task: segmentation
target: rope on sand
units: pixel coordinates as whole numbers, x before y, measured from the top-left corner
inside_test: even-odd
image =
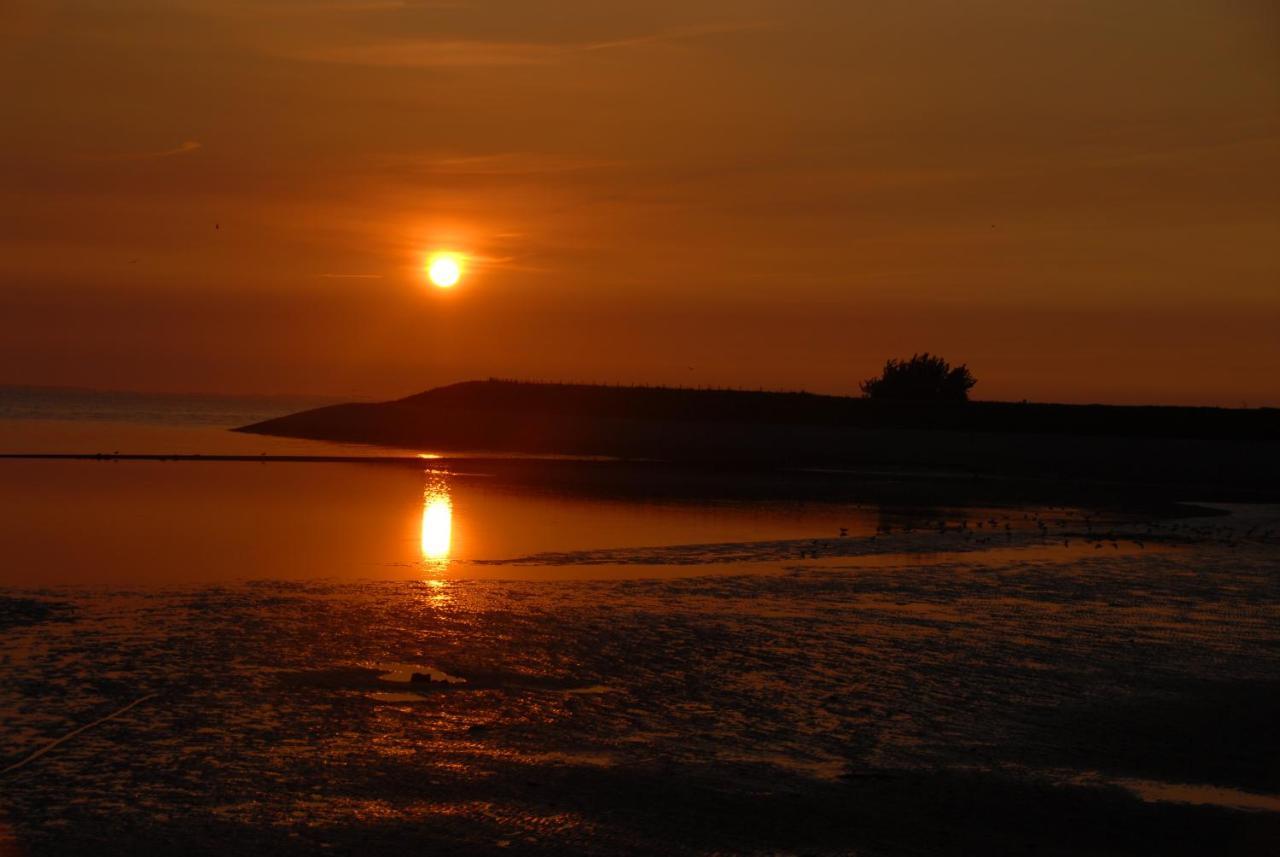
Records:
[[[138,705],[156,697],[159,693],[151,693],[135,700],[123,707],[99,719],[82,726],[51,742],[23,759],[7,767],[0,770],[0,776],[16,771],[78,735],[103,723],[121,715]]]

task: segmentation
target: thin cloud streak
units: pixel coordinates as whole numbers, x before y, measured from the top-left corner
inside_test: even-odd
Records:
[[[622,161],[582,158],[525,152],[507,152],[481,155],[411,154],[391,154],[381,157],[381,162],[391,168],[405,168],[438,175],[473,176],[532,176],[614,168],[624,165]]]
[[[191,153],[204,147],[199,141],[187,140],[172,148],[163,150],[148,152],[98,156],[89,156],[87,160],[102,161],[132,161],[158,159]]]
[[[620,39],[603,41],[577,46],[576,50],[586,52],[685,41],[711,36],[769,29],[775,25],[766,21],[756,21],[683,27],[652,34]]]
[[[178,146],[170,149],[139,156],[146,158],[157,158],[166,157],[193,152],[203,147],[199,141],[184,141]]]
[[[551,46],[526,43],[508,43],[479,41],[426,39],[421,40],[327,47],[283,52],[286,58],[309,62],[401,68],[454,68],[524,66],[551,63],[559,51]]]
[[[444,10],[465,8],[467,3],[456,0],[327,0],[301,0],[301,2],[252,3],[233,10],[245,16],[260,17],[292,16],[303,17],[315,17],[333,14],[340,15],[355,15],[412,10],[440,9]],[[222,13],[226,9],[225,4],[215,4],[211,7]]]
[[[579,54],[676,43],[718,35],[766,29],[771,24],[757,21],[691,26],[618,39],[566,44],[434,38],[377,42],[358,45],[345,45],[283,51],[279,55],[292,59],[312,62],[407,68],[450,68],[528,66],[553,64]]]

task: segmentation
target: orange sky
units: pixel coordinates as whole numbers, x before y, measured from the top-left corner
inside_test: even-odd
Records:
[[[67,384],[128,389],[390,395],[481,376],[779,387],[850,393],[888,357],[929,349],[975,369],[977,398],[1280,405],[1280,9],[1273,2],[1107,2],[779,0],[264,0],[5,0],[0,30],[0,383]],[[464,282],[447,292],[423,285],[423,258],[443,246],[472,257]]]

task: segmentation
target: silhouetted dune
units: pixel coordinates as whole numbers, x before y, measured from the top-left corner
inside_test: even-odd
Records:
[[[550,384],[490,380],[454,384],[389,402],[344,404],[310,410],[237,429],[253,433],[414,448],[602,456],[777,466],[914,468],[1024,476],[1138,482],[1265,492],[1280,482],[1280,410],[1042,404],[995,402],[944,403],[883,401],[799,393]]]

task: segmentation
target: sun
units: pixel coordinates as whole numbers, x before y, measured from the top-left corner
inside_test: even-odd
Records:
[[[427,266],[427,274],[431,283],[440,288],[449,288],[453,286],[460,280],[462,273],[462,258],[457,254],[445,252],[439,252],[434,254],[429,258]]]

